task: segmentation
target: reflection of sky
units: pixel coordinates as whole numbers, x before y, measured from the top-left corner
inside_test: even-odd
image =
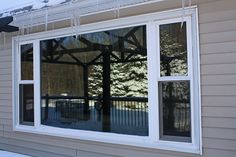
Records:
[[[64,37],[66,38],[62,41],[62,44],[65,48],[70,49],[83,48],[87,47],[87,45],[79,40],[78,38],[82,38],[88,41],[88,42],[105,45],[112,45],[118,42],[118,39],[121,38],[125,37],[134,27],[128,27],[130,28],[126,28],[111,30],[106,31],[83,34],[77,38],[73,37],[73,36]],[[128,49],[132,49],[133,50],[138,47],[138,44],[142,45],[141,46],[145,45],[143,43],[145,39],[143,39],[143,28],[145,27],[139,27],[138,30],[135,31],[134,36],[139,43],[137,43],[135,41],[131,36],[126,37],[124,43],[124,47]],[[44,49],[42,50],[46,50],[46,42],[43,41],[41,47]],[[56,41],[58,41],[62,40],[62,38],[57,38]],[[58,46],[57,50],[61,50],[60,46],[59,48]],[[55,44],[57,43],[53,42],[54,45],[57,45]]]

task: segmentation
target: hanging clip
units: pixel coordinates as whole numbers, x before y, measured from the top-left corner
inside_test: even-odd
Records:
[[[45,14],[45,31],[49,30],[48,29],[48,9],[46,9]]]
[[[181,24],[181,30],[183,27],[185,14],[185,0],[182,0],[182,11]]]
[[[119,0],[115,0],[115,4],[114,8],[115,6],[114,10],[115,18],[119,18],[120,16],[120,4]]]

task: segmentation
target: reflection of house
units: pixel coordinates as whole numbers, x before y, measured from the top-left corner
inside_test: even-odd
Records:
[[[0,149],[36,156],[75,157],[130,157],[134,156],[141,157],[161,156],[166,157],[201,157],[234,157],[236,153],[235,144],[235,82],[235,24],[236,4],[235,0],[192,0],[192,4],[187,0],[115,0],[98,0],[58,1],[59,5],[47,7],[54,3],[50,0],[41,2],[42,7],[35,5],[14,10],[1,14],[0,25],[0,82]]]

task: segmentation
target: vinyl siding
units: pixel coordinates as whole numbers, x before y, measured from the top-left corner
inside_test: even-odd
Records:
[[[198,5],[199,10],[200,42],[201,63],[202,117],[203,157],[236,157],[236,64],[236,0],[198,0],[192,2]],[[0,149],[3,149],[39,157],[200,157],[200,155],[152,149],[147,149],[135,147],[118,145],[113,145],[104,143],[84,141],[66,138],[63,138],[18,132],[13,132],[12,125],[12,61],[11,38],[9,33],[4,49],[3,46],[3,38],[0,39]],[[180,1],[167,0],[160,3],[121,10],[121,16],[127,16],[182,7]],[[94,22],[100,20],[105,20],[113,18],[113,15],[106,14],[106,16],[92,16],[84,19],[83,23]],[[63,27],[63,23],[59,23],[58,27]]]

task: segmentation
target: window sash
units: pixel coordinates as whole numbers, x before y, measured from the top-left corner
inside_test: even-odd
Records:
[[[176,18],[165,20],[163,20],[156,22],[157,41],[157,58],[158,58],[156,63],[157,71],[157,82],[162,82],[169,81],[167,82],[174,81],[190,81],[190,104],[191,130],[191,135],[190,137],[192,142],[189,143],[194,143],[195,138],[194,135],[195,134],[194,127],[196,124],[194,121],[195,117],[194,113],[195,109],[194,104],[195,106],[194,96],[195,94],[193,80],[193,70],[194,72],[193,66],[192,53],[193,55],[192,34],[192,25],[191,20],[192,22],[191,16],[187,16],[183,18]],[[161,76],[160,64],[160,26],[166,24],[177,23],[180,22],[186,22],[186,26],[187,44],[187,61],[188,71],[188,75],[184,76]],[[163,139],[161,139],[161,134],[159,134],[163,132],[159,132],[164,128],[159,128],[158,141],[166,141]],[[157,91],[156,95],[158,95],[160,94],[158,90]],[[158,111],[158,117],[160,113],[161,114],[159,110]],[[158,118],[160,123],[162,120]],[[158,85],[157,84],[157,89],[159,89]],[[160,106],[159,101],[158,103],[159,105],[157,106]]]

